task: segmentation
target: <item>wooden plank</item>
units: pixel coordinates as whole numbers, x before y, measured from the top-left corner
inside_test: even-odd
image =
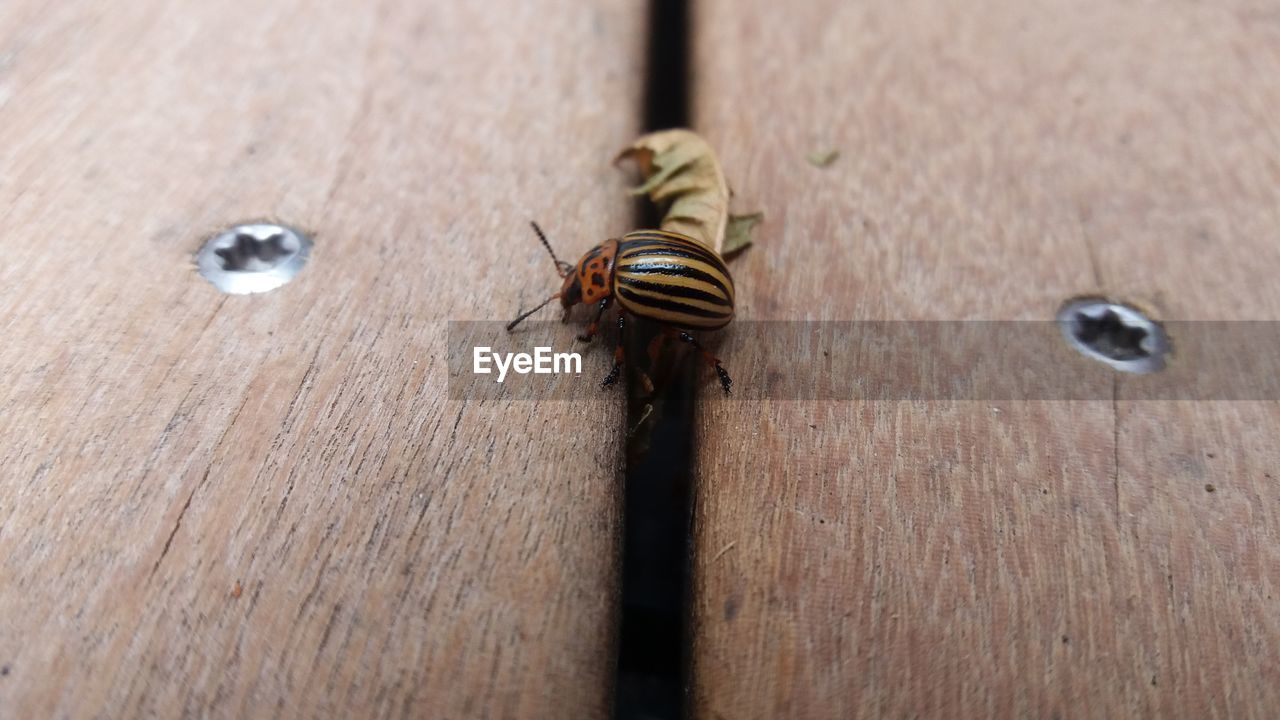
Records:
[[[644,9],[627,2],[371,3],[219,3],[6,3],[0,14],[0,235],[5,261],[0,267],[0,438],[0,715],[19,717],[155,716],[586,717],[607,713],[616,568],[618,439],[592,435],[582,416],[621,426],[618,399],[516,404],[448,401],[444,355],[448,319],[503,318],[542,295],[555,279],[526,222],[538,217],[569,252],[631,225],[623,178],[607,162],[639,130]],[[228,223],[260,217],[278,217],[315,234],[313,260],[290,285],[261,296],[222,296],[193,272],[191,257],[204,239]]]
[[[1056,402],[716,402],[708,391],[701,430],[696,575],[695,706],[700,717],[1271,717],[1280,707],[1280,614],[1280,517],[1276,505],[1280,411],[1274,402]],[[1280,314],[1280,141],[1271,121],[1280,107],[1280,28],[1274,11],[1254,3],[1149,6],[1095,2],[818,2],[798,4],[709,0],[696,6],[694,123],[720,150],[741,209],[765,211],[759,242],[734,266],[741,319],[1048,320],[1067,297],[1093,291],[1141,303],[1165,319],[1276,319]],[[731,330],[719,350],[728,364],[766,362],[780,374],[812,372],[762,348],[735,345]],[[805,156],[832,147],[841,155],[829,168],[814,167]]]

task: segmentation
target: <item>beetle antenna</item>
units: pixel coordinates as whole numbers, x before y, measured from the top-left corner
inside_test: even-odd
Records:
[[[566,277],[572,269],[572,265],[559,259],[554,252],[549,243],[544,233],[535,221],[531,221],[530,223],[537,236],[552,258],[557,268],[557,271],[560,277]]]
[[[556,293],[532,309],[523,313],[506,325],[506,330],[509,332],[518,324],[525,319],[544,307],[552,301],[560,297],[560,293]]]

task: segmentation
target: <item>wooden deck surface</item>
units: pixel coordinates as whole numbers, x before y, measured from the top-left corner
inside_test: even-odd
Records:
[[[577,407],[564,402],[478,405],[446,400],[445,339],[448,319],[503,318],[544,294],[555,277],[526,222],[539,217],[558,240],[577,245],[630,226],[632,206],[619,200],[627,179],[606,166],[616,146],[637,134],[642,86],[643,9],[631,3],[339,3],[320,12],[311,3],[19,3],[0,13],[3,263],[0,267],[0,438],[0,666],[0,714],[9,717],[591,717],[606,713],[610,696],[620,441],[583,420],[621,426],[620,404],[604,395]],[[264,216],[281,218],[315,234],[313,260],[289,286],[258,296],[223,296],[193,272],[191,256],[208,235],[231,223]]]
[[[634,212],[608,159],[641,129],[646,7],[628,2],[367,3],[104,3],[12,1],[0,8],[0,528],[0,717],[605,717],[610,707],[620,513],[621,395],[570,402],[470,403],[446,398],[446,321],[503,318],[543,297],[555,278],[525,223],[539,218],[567,256],[631,227]],[[1280,709],[1280,410],[1275,402],[724,402],[708,387],[699,410],[693,715],[714,720],[790,717],[1275,717]],[[1166,320],[1280,318],[1280,10],[1273,3],[1165,4],[1004,0],[843,3],[694,2],[692,122],[717,147],[741,209],[765,212],[757,243],[733,264],[743,319],[1048,320],[1065,298],[1094,291],[1141,303]],[[225,224],[276,217],[315,235],[313,260],[292,283],[263,296],[222,296],[193,272],[191,254]],[[804,373],[763,348],[737,348],[729,331],[722,356]],[[823,169],[805,157],[832,148],[841,156]]]
[[[1280,713],[1280,414],[1275,402],[1112,402],[716,403],[700,417],[695,705],[701,717],[732,719],[793,717],[1262,718]],[[1280,318],[1280,133],[1280,13],[1267,4],[1168,5],[1040,1],[809,3],[709,0],[696,4],[694,123],[719,150],[742,205],[766,214],[760,240],[735,267],[742,316],[755,319],[1046,320],[1072,295],[1099,292],[1145,305],[1163,319],[1220,320]],[[835,147],[841,157],[825,169],[805,157]],[[723,354],[768,352],[727,343]]]

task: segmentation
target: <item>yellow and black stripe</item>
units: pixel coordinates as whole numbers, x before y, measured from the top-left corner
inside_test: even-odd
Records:
[[[614,296],[624,309],[636,315],[684,329],[717,329],[731,322],[734,310],[734,287],[729,271],[718,255],[695,240],[681,234],[658,230],[638,230],[621,237],[614,266],[613,285]]]

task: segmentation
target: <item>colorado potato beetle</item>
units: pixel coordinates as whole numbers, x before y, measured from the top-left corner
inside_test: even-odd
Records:
[[[561,289],[534,308],[518,316],[505,327],[510,332],[516,325],[554,300],[559,299],[567,317],[570,309],[577,304],[597,304],[598,311],[579,341],[590,342],[598,332],[601,317],[616,299],[619,306],[618,337],[613,366],[602,382],[605,388],[617,381],[623,359],[622,334],[627,313],[657,322],[665,333],[693,346],[714,370],[725,393],[729,394],[733,382],[719,360],[701,346],[689,331],[720,329],[730,322],[734,313],[734,287],[731,275],[721,258],[712,250],[684,234],[660,230],[637,230],[607,241],[589,250],[575,267],[558,259],[540,227],[531,221],[533,229],[551,257],[563,282]]]

